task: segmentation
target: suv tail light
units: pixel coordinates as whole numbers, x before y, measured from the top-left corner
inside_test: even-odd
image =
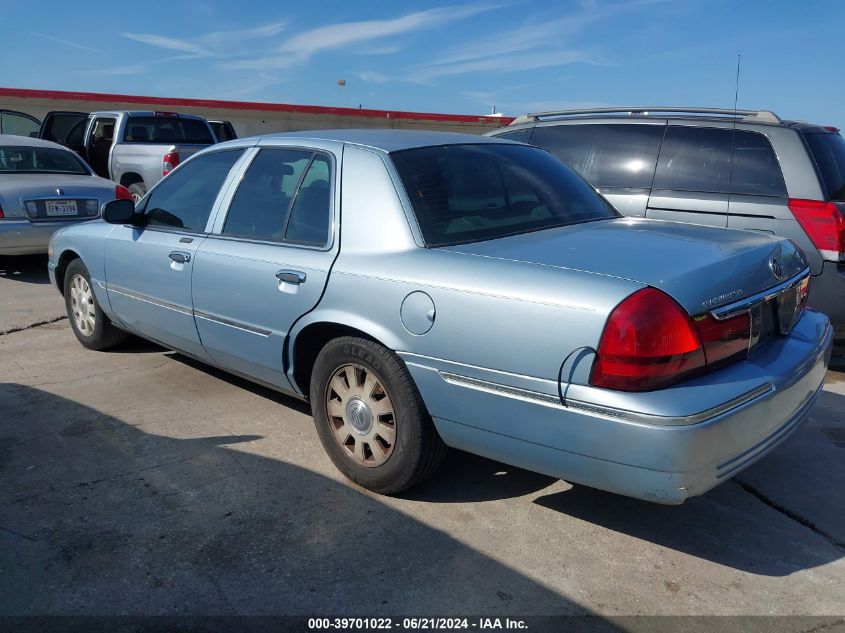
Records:
[[[0,207],[0,219],[4,218],[5,216],[1,205]]]
[[[799,199],[789,199],[788,204],[789,208],[814,245],[818,249],[825,260],[838,261],[845,259],[845,218],[837,205],[833,202]]]
[[[127,188],[121,185],[116,185],[115,190],[115,197],[119,200],[124,199],[129,200],[133,200],[132,195]]]
[[[613,310],[603,332],[589,382],[594,386],[624,391],[645,391],[661,388],[739,359],[747,353],[751,335],[750,315],[746,313],[720,321],[709,314],[691,319],[684,309],[665,293],[653,288],[646,288],[631,295]]]
[[[706,366],[704,347],[690,318],[680,305],[664,293],[653,288],[646,288],[631,295],[616,307],[611,314],[602,335],[590,380],[594,386],[625,391],[645,391],[662,387],[704,370]]]
[[[163,160],[163,164],[162,171],[164,177],[171,171],[179,164],[180,160],[179,155],[177,151],[173,151],[168,153],[164,155]]]

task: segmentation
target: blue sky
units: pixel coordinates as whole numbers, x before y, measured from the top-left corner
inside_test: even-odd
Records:
[[[736,54],[742,54],[739,108],[770,108],[782,116],[845,127],[845,89],[842,38],[845,28],[845,3],[837,1],[642,0],[488,1],[454,4],[445,2],[305,1],[296,2],[197,0],[140,3],[35,1],[4,3],[0,35],[5,52],[0,58],[0,86],[331,105],[460,113],[488,113],[493,104],[506,115],[555,108],[601,105],[674,105],[733,106]],[[347,80],[341,92],[336,80]]]

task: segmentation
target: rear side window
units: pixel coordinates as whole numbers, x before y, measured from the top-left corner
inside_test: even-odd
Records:
[[[301,185],[296,195],[290,214],[285,234],[286,241],[314,246],[322,246],[326,244],[329,230],[331,206],[330,171],[329,160],[324,156],[316,155],[302,181]]]
[[[301,149],[271,148],[261,150],[249,166],[230,205],[222,233],[227,235],[269,241],[279,241],[283,239],[286,221],[299,184],[313,156],[313,152]]]
[[[762,134],[740,130],[736,130],[734,138],[733,172],[731,178],[731,193],[738,194],[780,196],[786,196],[787,192],[779,162],[768,139]]]
[[[822,132],[820,133],[804,133],[804,138],[815,161],[829,200],[845,201],[845,139],[838,134]]]
[[[522,145],[486,143],[478,144],[435,146],[394,152],[391,156],[411,204],[427,245],[432,247],[486,240],[589,221],[617,217],[618,213],[580,177],[549,153],[538,148]]]
[[[722,193],[729,193],[731,141],[731,129],[672,126],[668,127],[661,151],[654,179],[654,189]]]
[[[145,207],[146,224],[153,227],[158,226],[196,232],[204,232],[212,207],[220,189],[234,164],[242,156],[243,150],[230,150],[211,153],[199,156],[191,160],[166,177],[162,181],[150,194]]]
[[[654,189],[713,193],[782,196],[786,196],[786,189],[778,160],[767,138],[759,133],[727,128],[716,128],[669,126],[661,150],[654,181]],[[734,142],[735,152],[731,153],[732,138]]]
[[[572,125],[542,126],[535,128],[530,143],[549,150],[570,166],[595,187],[614,188],[650,188],[665,126],[661,125],[594,124]]]
[[[534,128],[524,128],[499,134],[495,134],[495,137],[509,140],[528,143],[530,142],[531,134]]]
[[[157,117],[130,117],[126,123],[123,141],[127,143],[154,143],[171,144],[175,143],[196,144],[210,144],[214,142],[208,125],[202,120],[168,116],[161,116]]]

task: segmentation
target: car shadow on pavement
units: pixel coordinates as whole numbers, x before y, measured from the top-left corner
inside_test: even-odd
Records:
[[[258,614],[370,616],[403,613],[456,614],[589,614],[585,608],[441,532],[387,506],[377,498],[297,465],[259,455],[261,436],[228,436],[179,439],[148,433],[121,420],[47,392],[19,384],[0,384],[0,517],[0,614]],[[591,622],[610,632],[614,627],[597,617]]]
[[[0,278],[5,278],[10,280],[24,283],[39,284],[50,284],[47,266],[47,255],[26,255],[24,256],[0,256]]]
[[[768,576],[786,576],[797,571],[823,565],[845,557],[845,396],[824,391],[816,404],[806,425],[770,454],[736,477],[701,496],[689,500],[680,506],[662,506],[576,485],[572,489],[536,499],[537,504],[636,538],[746,572]]]

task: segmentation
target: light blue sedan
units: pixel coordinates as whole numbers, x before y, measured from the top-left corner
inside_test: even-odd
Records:
[[[833,336],[826,316],[804,308],[810,275],[803,254],[789,241],[758,234],[623,217],[578,176],[544,150],[500,139],[431,132],[346,130],[274,135],[222,143],[197,154],[160,182],[136,207],[126,200],[106,204],[103,220],[63,229],[50,242],[50,275],[65,298],[73,332],[85,347],[100,350],[118,343],[130,332],[311,403],[319,439],[337,467],[356,483],[380,493],[398,493],[430,476],[450,446],[574,482],[660,503],[676,504],[708,490],[766,454],[800,425],[821,391]]]

